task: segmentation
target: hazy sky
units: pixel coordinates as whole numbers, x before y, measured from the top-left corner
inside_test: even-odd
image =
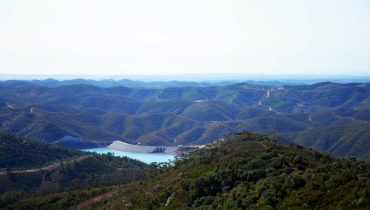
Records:
[[[370,0],[364,0],[197,0],[31,0],[0,0],[0,74],[164,74],[207,73],[281,74],[347,74],[370,75]]]

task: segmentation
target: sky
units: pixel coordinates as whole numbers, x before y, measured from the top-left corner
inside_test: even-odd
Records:
[[[72,74],[85,75],[89,74],[110,75],[216,74],[303,74],[370,75],[370,1],[365,0],[188,0],[14,0],[0,0],[0,74]]]

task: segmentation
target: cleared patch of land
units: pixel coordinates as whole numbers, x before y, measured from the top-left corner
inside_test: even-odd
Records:
[[[128,152],[147,153],[154,153],[160,149],[162,149],[161,153],[175,154],[178,147],[160,146],[152,146],[136,145],[130,144],[120,141],[114,141],[113,143],[108,146],[108,148],[117,150],[122,151]]]

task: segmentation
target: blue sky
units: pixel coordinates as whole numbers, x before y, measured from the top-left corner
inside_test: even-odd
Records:
[[[370,75],[370,0],[253,0],[139,0],[131,1],[107,0],[0,0],[0,74],[136,74],[207,74],[211,73],[274,74],[321,74]]]

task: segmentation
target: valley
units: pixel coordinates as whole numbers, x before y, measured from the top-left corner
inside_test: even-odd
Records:
[[[0,0],[0,210],[370,210],[370,1],[313,1],[309,0],[255,1],[234,0],[178,1],[122,1]]]
[[[94,187],[104,185],[110,185],[120,183],[126,183],[147,178],[157,173],[156,168],[139,161],[125,157],[117,157],[110,154],[101,154],[84,152],[54,147],[53,145],[45,144],[29,139],[16,136],[12,134],[2,132],[0,135],[0,210],[7,203],[37,195],[45,195],[51,193],[84,187]]]
[[[326,82],[309,85],[277,85],[273,86],[242,83],[220,85],[204,84],[200,86],[145,88],[138,86],[125,87],[119,86],[106,87],[87,85],[80,80],[80,84],[66,85],[60,83],[53,85],[52,79],[47,86],[25,81],[0,82],[0,116],[1,130],[69,148],[83,148],[106,147],[116,140],[132,144],[155,146],[201,145],[207,144],[228,134],[245,130],[263,133],[276,139],[282,143],[295,143],[307,146],[339,156],[349,156],[369,160],[368,150],[370,146],[366,143],[369,135],[370,85],[366,83],[353,83],[343,84]],[[352,129],[362,131],[354,135]],[[331,130],[340,131],[331,136]]]
[[[367,163],[348,158],[339,159],[295,144],[281,145],[263,135],[247,132],[242,132],[227,136],[223,141],[218,141],[194,152],[190,153],[184,158],[176,160],[172,165],[162,164],[150,169],[154,171],[150,176],[138,177],[137,181],[122,180],[115,183],[106,183],[96,186],[77,186],[54,192],[40,193],[30,197],[12,197],[0,200],[0,207],[6,209],[78,209],[82,208],[93,209],[195,209],[199,208],[218,209],[359,209],[366,209],[369,205],[370,167]],[[72,171],[80,173],[85,169],[76,166]],[[137,172],[149,172],[145,166]],[[106,171],[112,172],[115,168],[109,167]],[[101,170],[95,167],[96,172]]]

